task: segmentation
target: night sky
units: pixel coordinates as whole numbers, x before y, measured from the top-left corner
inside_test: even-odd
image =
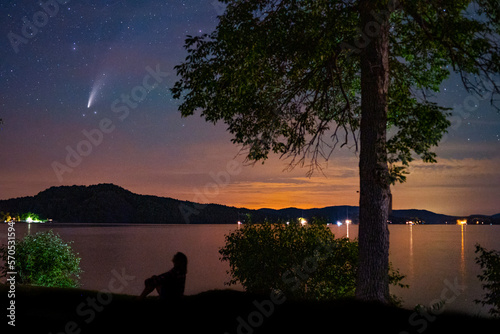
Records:
[[[288,163],[273,156],[264,165],[246,166],[238,146],[232,144],[224,124],[213,125],[196,116],[181,118],[177,108],[179,101],[173,100],[169,91],[176,79],[173,67],[185,58],[184,42],[185,36],[212,32],[222,9],[216,1],[72,0],[63,5],[54,0],[43,0],[45,9],[35,1],[6,0],[0,3],[0,115],[4,122],[0,127],[0,199],[34,195],[50,186],[113,183],[136,193],[171,197],[184,200],[215,203],[252,208],[319,207],[334,205],[357,205],[359,184],[356,152],[346,149],[340,150],[324,167],[325,176],[318,173],[307,179],[306,168],[283,172]],[[500,114],[490,106],[488,101],[466,94],[458,77],[454,76],[445,82],[435,100],[445,106],[454,108],[451,128],[437,150],[438,164],[413,163],[407,183],[393,186],[394,209],[414,208],[455,215],[500,213]]]

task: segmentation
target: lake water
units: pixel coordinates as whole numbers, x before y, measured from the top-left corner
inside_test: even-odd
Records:
[[[179,250],[187,255],[189,262],[185,294],[195,294],[206,290],[228,288],[223,284],[230,279],[227,274],[228,264],[220,262],[218,250],[224,245],[224,236],[237,228],[237,225],[110,225],[102,226],[90,225],[26,224],[19,223],[15,225],[17,238],[22,238],[25,234],[52,229],[65,240],[74,242],[71,246],[80,254],[82,270],[81,283],[83,288],[96,290],[107,289],[110,283],[116,281],[115,276],[117,272],[127,275],[128,279],[122,293],[137,295],[142,291],[144,279],[154,274],[160,274],[170,269],[172,256]],[[484,248],[500,250],[500,226],[419,225],[412,226],[400,225],[390,225],[390,259],[394,267],[407,276],[403,282],[410,285],[410,289],[391,288],[391,292],[402,298],[405,307],[412,308],[417,304],[428,306],[433,301],[444,298],[454,300],[444,306],[448,310],[458,310],[473,314],[487,315],[487,309],[474,303],[473,300],[482,298],[483,291],[477,275],[481,272],[475,261],[475,244],[480,243]],[[358,225],[330,226],[333,233],[338,237],[347,236],[351,238],[357,238]],[[0,232],[0,243],[7,243],[7,224],[2,224]],[[465,287],[458,292],[449,286]],[[241,286],[231,286],[235,289],[242,289]]]

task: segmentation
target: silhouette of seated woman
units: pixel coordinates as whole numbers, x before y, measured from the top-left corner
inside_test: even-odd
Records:
[[[156,289],[161,299],[170,303],[180,301],[184,293],[187,268],[187,258],[185,254],[179,252],[174,255],[173,259],[172,259],[174,266],[170,271],[157,276],[155,275],[145,280],[145,287],[139,298],[140,299],[144,299],[149,294]]]

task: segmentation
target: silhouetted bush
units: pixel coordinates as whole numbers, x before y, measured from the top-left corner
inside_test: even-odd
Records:
[[[221,261],[228,261],[230,266],[229,274],[233,278],[226,284],[231,285],[240,282],[247,291],[255,293],[268,293],[273,290],[280,290],[289,298],[324,300],[353,296],[355,291],[358,262],[358,241],[352,241],[347,238],[336,238],[327,226],[318,224],[303,226],[299,224],[273,224],[268,223],[259,225],[245,225],[240,229],[226,236],[226,244],[219,252],[221,256]],[[401,286],[400,282],[404,277],[397,272],[392,271],[390,277],[391,284],[397,284]]]

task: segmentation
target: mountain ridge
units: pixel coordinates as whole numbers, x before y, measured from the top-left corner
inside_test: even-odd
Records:
[[[21,213],[32,212],[45,219],[50,218],[57,222],[70,223],[147,223],[170,224],[233,224],[239,221],[246,222],[250,213],[252,221],[275,220],[279,219],[290,220],[300,217],[309,219],[315,216],[324,218],[331,223],[348,219],[356,223],[358,218],[359,210],[358,206],[343,205],[320,208],[304,209],[293,207],[278,209],[265,208],[259,209],[240,208],[218,204],[203,204],[180,200],[169,197],[136,194],[119,186],[107,183],[85,186],[54,186],[46,189],[33,196],[19,197],[0,201],[0,212]],[[390,219],[393,223],[405,223],[408,219],[419,220],[429,224],[455,223],[457,218],[466,218],[435,213],[427,210],[413,209],[393,210]],[[500,224],[500,214],[490,216],[482,215],[474,215],[466,217],[472,221]]]

